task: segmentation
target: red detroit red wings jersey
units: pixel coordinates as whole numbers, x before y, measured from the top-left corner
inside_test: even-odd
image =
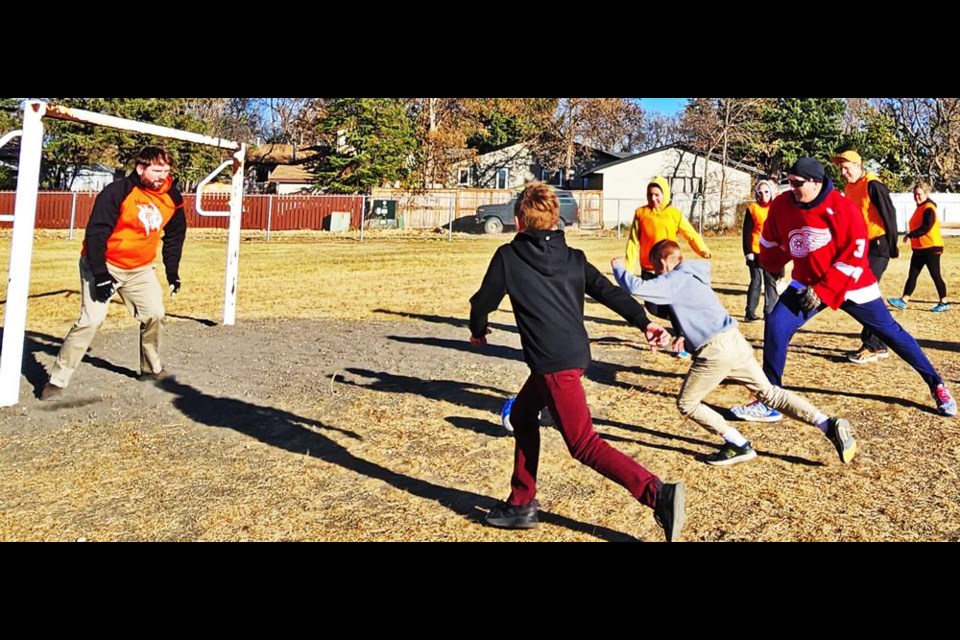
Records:
[[[867,230],[861,213],[851,201],[832,188],[824,199],[808,210],[797,207],[792,192],[781,194],[773,202],[760,239],[760,262],[764,269],[776,273],[781,271],[790,260],[794,262],[792,278],[801,284],[813,287],[823,302],[835,310],[847,299],[857,302],[866,302],[879,296],[879,289],[868,263],[867,252]]]

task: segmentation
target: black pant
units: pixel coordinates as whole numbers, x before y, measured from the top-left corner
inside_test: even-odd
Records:
[[[755,311],[759,301],[761,284],[764,290],[764,304],[763,313],[765,317],[771,313],[778,299],[776,280],[773,275],[758,265],[755,260],[753,264],[747,264],[750,275],[745,312],[745,318],[756,318]]]
[[[940,264],[942,249],[938,248],[914,250],[911,257],[908,278],[904,286],[903,296],[911,296],[916,287],[918,277],[924,266],[926,266],[934,282],[940,300],[944,300],[947,294],[946,286],[941,274]]]
[[[886,243],[884,238],[883,247],[883,255],[876,253],[874,248],[878,245],[877,240],[870,241],[870,250],[868,254],[869,266],[875,277],[879,286],[882,277],[888,266],[890,258],[886,250]],[[863,346],[873,351],[878,351],[886,349],[886,347],[880,338],[870,329],[864,326],[861,336]]]

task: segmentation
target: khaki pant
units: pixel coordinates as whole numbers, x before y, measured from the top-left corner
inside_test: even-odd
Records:
[[[161,340],[161,327],[165,312],[162,297],[162,290],[156,276],[154,264],[131,270],[126,270],[107,264],[108,271],[117,281],[116,290],[129,311],[140,323],[140,372],[157,373],[163,370],[159,355]],[[81,281],[82,303],[80,316],[65,338],[51,373],[50,383],[60,387],[66,387],[108,313],[109,302],[99,302],[92,299],[90,291],[94,285],[93,276],[85,257],[81,257],[79,266]]]
[[[754,356],[753,349],[736,327],[723,331],[711,339],[696,353],[677,400],[677,406],[683,416],[689,417],[707,429],[721,436],[730,428],[723,416],[702,403],[703,399],[726,379],[741,383],[753,392],[765,404],[803,422],[814,425],[818,410],[807,401],[797,395],[771,384]]]

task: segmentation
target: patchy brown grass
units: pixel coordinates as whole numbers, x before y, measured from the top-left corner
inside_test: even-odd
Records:
[[[181,382],[161,389],[138,384],[125,374],[136,363],[134,323],[118,304],[61,406],[44,405],[31,395],[78,311],[77,259],[81,242],[57,233],[37,233],[28,321],[28,365],[19,406],[0,409],[0,540],[420,540],[660,540],[650,513],[614,483],[572,461],[556,431],[544,429],[539,496],[545,513],[540,528],[522,533],[489,529],[478,522],[485,510],[508,493],[513,441],[501,432],[496,411],[526,376],[507,301],[491,320],[499,326],[486,353],[465,348],[468,298],[476,290],[494,248],[509,237],[482,237],[380,232],[361,243],[327,234],[275,234],[269,244],[256,234],[243,236],[237,327],[205,326],[221,318],[225,248],[223,233],[192,231],[185,250],[182,294],[169,302],[167,360]],[[739,424],[761,454],[757,461],[729,469],[710,468],[694,458],[717,446],[713,436],[678,415],[674,399],[688,365],[643,349],[639,335],[599,304],[585,305],[595,362],[584,382],[600,434],[667,480],[682,479],[689,486],[687,540],[957,540],[960,536],[960,484],[957,477],[960,431],[955,420],[938,418],[921,380],[897,357],[864,368],[839,361],[843,350],[855,348],[859,326],[842,312],[824,312],[797,335],[788,360],[786,382],[829,413],[850,418],[861,446],[854,463],[843,467],[819,432],[791,421],[770,425]],[[923,275],[911,309],[896,316],[919,340],[948,383],[958,388],[959,343],[952,315],[926,312],[936,299],[928,276]],[[732,315],[742,317],[746,276],[736,238],[712,239],[715,287]],[[603,272],[625,242],[612,236],[572,233],[571,239]],[[960,283],[960,242],[950,239],[943,270],[952,293]],[[884,277],[885,295],[898,294],[906,275],[909,250]],[[707,400],[720,408],[748,400],[744,389],[724,385]],[[763,325],[753,323],[742,330],[759,350]],[[7,265],[8,236],[0,237],[0,265]]]

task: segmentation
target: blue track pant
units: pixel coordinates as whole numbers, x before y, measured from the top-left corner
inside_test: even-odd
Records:
[[[943,382],[913,336],[894,320],[881,298],[860,304],[845,300],[840,308],[859,322],[862,326],[870,329],[893,351],[911,366],[923,379],[931,390]],[[782,378],[786,360],[787,348],[797,330],[820,311],[826,309],[826,304],[810,312],[801,311],[799,304],[801,291],[790,285],[783,293],[774,309],[765,321],[763,355],[763,369],[769,381],[776,386],[782,386]]]

